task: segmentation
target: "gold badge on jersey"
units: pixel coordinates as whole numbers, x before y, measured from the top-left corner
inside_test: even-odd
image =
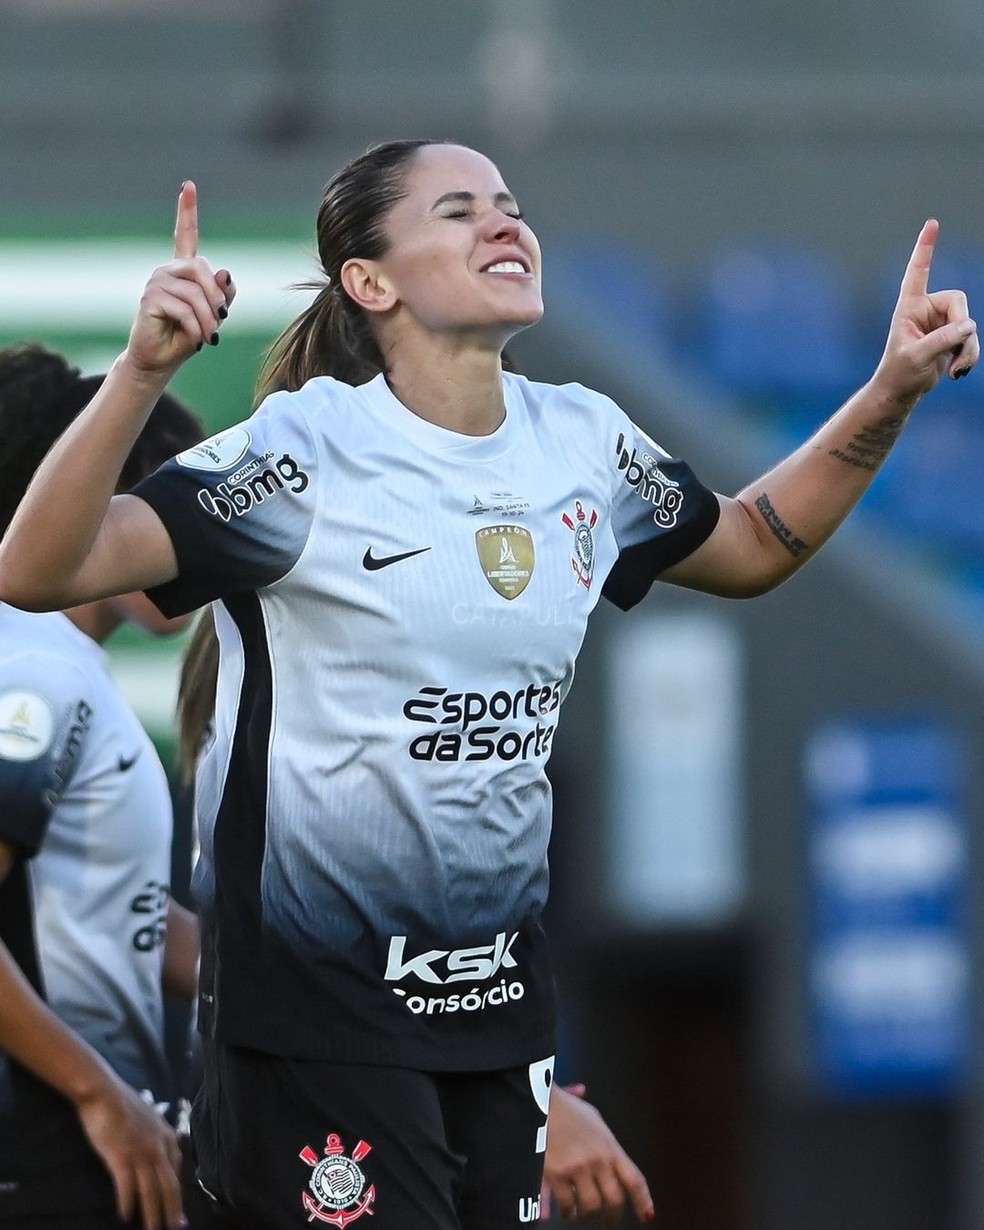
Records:
[[[535,565],[535,550],[532,535],[524,527],[513,525],[495,525],[478,530],[475,537],[479,559],[486,577],[494,590],[510,601],[521,594],[530,581]]]

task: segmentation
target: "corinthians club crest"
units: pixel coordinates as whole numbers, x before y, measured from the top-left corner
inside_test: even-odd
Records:
[[[513,525],[495,525],[478,530],[475,537],[479,559],[485,575],[493,589],[509,601],[522,593],[530,581],[535,565],[535,550],[532,535],[525,527]]]
[[[349,1157],[344,1156],[344,1146],[336,1132],[327,1136],[323,1159],[307,1145],[298,1156],[313,1169],[308,1184],[314,1198],[306,1192],[302,1194],[302,1202],[309,1215],[308,1222],[316,1220],[342,1228],[366,1213],[372,1215],[372,1205],[376,1195],[374,1186],[366,1187],[366,1176],[358,1164],[371,1150],[371,1146],[361,1139]]]
[[[573,516],[567,512],[563,513],[562,520],[565,526],[573,532],[574,538],[573,544],[574,550],[570,560],[579,583],[590,589],[592,583],[595,554],[595,547],[592,532],[598,520],[598,514],[596,510],[587,513],[581,501],[575,499]]]

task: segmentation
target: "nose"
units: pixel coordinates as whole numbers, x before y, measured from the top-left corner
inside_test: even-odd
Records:
[[[515,241],[520,232],[520,224],[519,220],[499,210],[495,210],[490,222],[491,236],[495,241]]]

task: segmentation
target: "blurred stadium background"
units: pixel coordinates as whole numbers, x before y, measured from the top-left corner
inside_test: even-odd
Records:
[[[477,145],[498,161],[545,247],[548,319],[515,347],[531,377],[582,381],[607,392],[713,485],[730,492],[804,438],[874,367],[906,255],[925,216],[943,221],[936,285],[959,284],[984,304],[980,153],[984,116],[984,6],[970,0],[820,0],[815,4],[552,0],[7,0],[0,7],[0,343],[36,337],[101,371],[119,350],[146,274],[169,255],[176,189],[189,176],[200,185],[204,254],[234,270],[240,294],[220,347],[187,365],[175,387],[217,429],[248,414],[259,355],[300,303],[290,285],[313,274],[313,220],[322,186],[336,166],[377,138],[433,134]],[[778,593],[744,606],[662,592],[627,618],[603,610],[591,632],[552,768],[558,797],[551,924],[563,986],[563,1075],[579,1078],[651,1179],[664,1230],[979,1230],[984,1221],[984,1094],[980,1058],[984,997],[981,891],[984,557],[981,373],[928,399],[859,511],[818,562]],[[126,635],[113,643],[114,668],[169,758],[177,649]]]

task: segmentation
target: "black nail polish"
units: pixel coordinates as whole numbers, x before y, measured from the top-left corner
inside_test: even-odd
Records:
[[[953,377],[954,380],[962,378],[968,375],[972,369],[968,367],[964,367],[954,372]]]
[[[196,352],[200,352],[201,351],[203,346],[203,342],[201,340],[196,346]]]
[[[220,338],[218,332],[214,332],[209,339],[210,345],[215,346],[219,345]]]
[[[218,309],[218,314],[220,318],[224,320],[228,317],[228,310],[225,305],[221,305]]]

